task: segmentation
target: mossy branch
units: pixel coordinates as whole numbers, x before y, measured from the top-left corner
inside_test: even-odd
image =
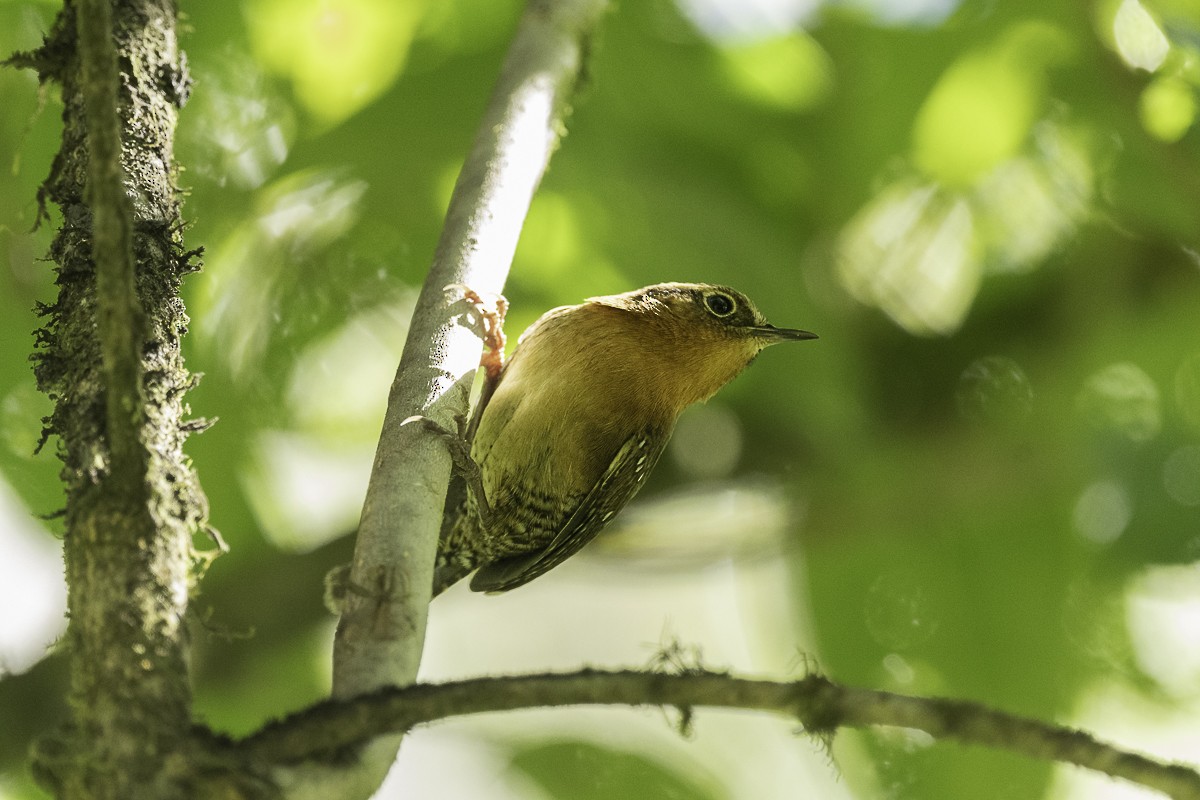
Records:
[[[891,726],[921,730],[936,738],[1002,749],[1033,758],[1073,764],[1148,787],[1177,800],[1200,800],[1200,773],[1193,768],[1118,749],[1082,731],[1005,713],[973,702],[940,698],[923,698],[844,686],[814,674],[791,682],[752,679],[692,668],[681,674],[639,671],[607,671],[587,669],[575,672],[485,678],[386,689],[347,701],[330,701],[270,725],[239,743],[244,755],[269,763],[286,764],[331,757],[385,734],[406,732],[415,726],[454,717],[488,712],[581,705],[675,706],[688,711],[699,706],[768,712],[797,719],[811,735],[828,735],[843,727]]]
[[[89,153],[88,164],[87,202],[92,214],[92,254],[95,265],[97,301],[96,319],[106,390],[106,431],[112,460],[110,473],[122,481],[139,482],[144,479],[145,451],[138,442],[142,416],[140,347],[145,338],[143,316],[136,291],[130,201],[126,194],[121,159],[121,121],[119,116],[117,52],[114,40],[111,10],[109,0],[78,0],[76,18],[82,78],[87,90],[83,95]]]
[[[46,326],[36,334],[35,373],[39,387],[56,402],[45,433],[56,435],[66,493],[63,542],[70,619],[64,646],[71,662],[71,725],[35,749],[34,774],[59,797],[163,797],[158,777],[169,754],[187,749],[191,702],[185,622],[193,533],[203,527],[208,508],[182,444],[189,432],[184,394],[194,383],[183,364],[179,341],[189,324],[178,293],[190,252],[183,248],[172,143],[178,109],[186,97],[187,75],[175,37],[174,0],[67,0],[39,51],[17,60],[21,66],[37,65],[40,78],[62,83],[63,142],[39,194],[61,208],[61,224],[49,251],[56,265],[57,301],[42,306]]]

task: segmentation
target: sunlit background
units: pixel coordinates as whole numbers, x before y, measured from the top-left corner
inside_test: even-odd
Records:
[[[1200,141],[1196,133],[1200,5],[1184,0],[912,0],[627,0],[606,18],[565,140],[533,205],[508,287],[511,334],[552,306],[668,279],[730,283],[752,296],[773,322],[816,330],[820,341],[773,348],[707,405],[685,414],[666,458],[616,530],[563,567],[509,595],[484,598],[457,586],[433,604],[423,678],[581,666],[708,666],[787,678],[818,668],[839,681],[905,692],[950,695],[1073,725],[1159,757],[1196,759],[1200,716]],[[389,383],[447,200],[520,9],[510,0],[209,0],[183,3],[186,50],[195,85],[177,136],[191,246],[205,246],[204,271],[187,279],[189,367],[205,377],[189,398],[194,414],[221,420],[188,445],[231,554],[216,561],[193,604],[197,714],[212,727],[238,735],[327,692],[333,620],[320,604],[323,574],[347,558]],[[516,800],[816,798],[1125,800],[1152,796],[1078,771],[893,730],[840,733],[829,751],[784,720],[700,711],[684,737],[677,713],[654,710],[558,710],[449,722],[410,735],[384,796]],[[32,455],[49,402],[35,390],[29,365],[35,302],[54,298],[48,224],[33,232],[37,189],[58,144],[59,104],[30,74],[0,72],[0,799],[40,797],[23,765],[30,742],[64,719],[65,660],[53,647],[65,621],[55,513],[62,504],[53,449]],[[0,3],[0,54],[35,46],[55,15],[55,2]]]

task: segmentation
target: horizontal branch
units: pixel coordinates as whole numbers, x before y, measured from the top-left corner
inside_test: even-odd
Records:
[[[815,674],[793,682],[750,679],[701,670],[688,670],[683,673],[584,670],[576,672],[487,678],[386,689],[345,702],[330,701],[269,725],[240,744],[248,757],[272,763],[294,763],[329,756],[384,734],[404,732],[417,725],[451,717],[488,712],[589,704],[642,706],[715,707],[771,712],[797,719],[809,733],[822,735],[841,727],[892,726],[921,730],[937,738],[1009,750],[1033,758],[1070,763],[1157,790],[1176,800],[1200,800],[1200,771],[1121,750],[1082,731],[1008,714],[971,702],[939,698],[921,698],[843,686]]]

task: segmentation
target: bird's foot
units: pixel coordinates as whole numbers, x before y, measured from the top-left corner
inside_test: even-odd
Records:
[[[481,470],[478,463],[470,456],[471,443],[466,435],[467,422],[462,415],[455,415],[456,431],[450,431],[431,418],[415,414],[404,420],[401,425],[419,424],[427,430],[439,436],[445,441],[456,472],[464,479],[470,491],[475,498],[481,519],[486,523],[492,514],[483,485]]]
[[[472,307],[475,317],[472,324],[483,340],[485,347],[480,363],[485,370],[487,380],[494,385],[503,367],[506,338],[503,329],[503,322],[508,309],[508,300],[502,295],[496,294],[491,302],[484,300],[480,294],[465,284],[455,283],[444,287],[445,291],[460,294],[462,300]]]

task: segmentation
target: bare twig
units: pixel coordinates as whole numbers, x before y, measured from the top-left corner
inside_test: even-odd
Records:
[[[1151,788],[1177,800],[1200,800],[1200,773],[1192,768],[1121,750],[1085,732],[1001,712],[976,703],[940,698],[921,698],[843,686],[815,674],[793,682],[748,679],[693,668],[681,675],[658,672],[584,670],[576,672],[486,678],[388,689],[346,702],[329,702],[268,726],[241,743],[248,756],[277,764],[329,757],[386,733],[403,733],[416,725],[467,714],[583,704],[736,708],[780,714],[798,719],[810,734],[826,735],[841,727],[892,726],[919,729],[939,738],[1004,749],[1034,758],[1070,763]]]

